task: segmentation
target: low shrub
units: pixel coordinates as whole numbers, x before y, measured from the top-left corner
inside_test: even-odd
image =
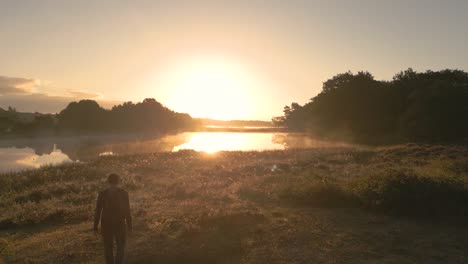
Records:
[[[468,190],[461,178],[453,177],[438,177],[426,175],[418,175],[410,171],[403,171],[391,170],[384,173],[358,178],[352,183],[352,187],[353,191],[365,207],[377,209],[393,214],[415,216],[429,216],[434,217],[457,216],[468,216]]]
[[[358,198],[342,186],[334,183],[318,181],[314,181],[305,184],[300,182],[289,184],[281,188],[278,196],[280,199],[299,204],[318,207],[354,207],[358,205]]]

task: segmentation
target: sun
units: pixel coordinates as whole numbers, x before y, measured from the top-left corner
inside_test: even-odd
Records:
[[[235,119],[246,119],[253,115],[252,92],[257,84],[252,72],[244,65],[233,60],[217,57],[202,56],[178,63],[171,67],[166,76],[165,86],[167,91],[167,105],[171,108],[175,109],[180,112],[186,112],[190,114],[194,117],[200,117],[224,120]]]

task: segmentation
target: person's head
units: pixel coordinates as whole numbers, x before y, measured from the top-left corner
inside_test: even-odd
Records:
[[[120,179],[119,175],[115,174],[116,173],[112,173],[108,175],[107,182],[111,185],[118,185],[120,183]]]

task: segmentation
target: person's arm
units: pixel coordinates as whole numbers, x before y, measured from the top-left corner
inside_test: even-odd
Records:
[[[94,225],[93,229],[95,233],[97,233],[100,220],[101,216],[101,214],[103,207],[102,194],[100,193],[99,192],[96,204],[96,206],[94,218]]]
[[[128,229],[131,233],[132,229],[132,220],[130,206],[129,200],[129,196],[127,192],[125,192],[125,211],[125,217]]]

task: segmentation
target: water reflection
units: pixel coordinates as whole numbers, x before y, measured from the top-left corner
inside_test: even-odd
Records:
[[[183,144],[187,140],[181,135],[161,137],[137,136],[126,136],[88,136],[45,138],[19,138],[7,140],[0,140],[0,173],[38,168],[45,165],[54,165],[64,163],[62,162],[84,161],[101,156],[116,155],[127,155],[143,153],[150,153],[164,151],[171,151],[175,146]]]
[[[0,165],[4,156],[13,151],[12,149],[23,149],[28,148],[36,155],[52,154],[55,150],[59,150],[73,161],[80,160],[86,160],[105,155],[128,155],[142,153],[149,153],[163,151],[171,151],[176,146],[185,143],[187,139],[179,135],[161,137],[129,135],[115,136],[87,136],[65,137],[39,138],[21,138],[6,140],[0,140],[0,148],[2,151],[0,155]],[[54,150],[54,144],[56,147]]]
[[[274,134],[270,133],[259,133],[227,132],[198,132],[194,133],[183,133],[189,140],[184,144],[174,147],[172,151],[176,151],[184,149],[189,149],[211,153],[222,151],[237,151],[260,150],[267,150],[284,149],[284,145],[273,141]]]
[[[9,172],[22,170],[29,169],[34,169],[38,168],[42,166],[49,165],[59,164],[67,162],[71,162],[71,159],[59,149],[54,146],[52,150],[49,154],[36,154],[32,148],[0,148],[0,172]]]
[[[307,148],[340,147],[347,144],[335,142],[331,143],[317,140],[302,134],[245,132],[194,132],[162,137],[129,135],[125,136],[89,136],[46,138],[32,138],[0,140],[0,173],[25,169],[33,169],[44,165],[75,161],[84,161],[101,156],[116,155],[123,155],[147,153],[176,151],[187,149],[212,153],[220,151],[278,150],[296,148]]]
[[[279,144],[283,145],[285,149],[293,149],[316,148],[327,148],[346,147],[350,147],[351,144],[343,142],[338,141],[334,141],[320,140],[303,133],[277,133],[273,135],[272,140],[273,144]]]

